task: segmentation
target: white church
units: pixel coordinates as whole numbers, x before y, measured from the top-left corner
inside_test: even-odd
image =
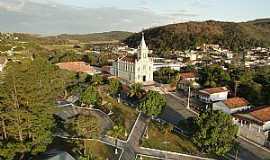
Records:
[[[135,55],[128,55],[117,59],[113,64],[111,71],[112,74],[118,77],[124,82],[127,84],[137,83],[141,83],[144,85],[149,85],[154,83],[153,78],[153,59],[150,57],[148,57],[149,52],[150,52],[145,42],[144,38],[144,34],[142,32],[142,39],[140,44]]]

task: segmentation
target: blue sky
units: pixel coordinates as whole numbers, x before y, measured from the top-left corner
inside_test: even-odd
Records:
[[[146,28],[175,23],[190,21],[203,21],[207,20],[230,21],[238,22],[252,20],[262,18],[270,18],[270,0],[0,0],[0,32],[29,32],[49,34],[68,33],[88,33],[109,31],[116,30],[122,30],[136,32]]]

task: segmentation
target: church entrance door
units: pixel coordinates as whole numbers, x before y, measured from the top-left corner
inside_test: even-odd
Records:
[[[146,76],[143,76],[143,82],[147,81],[146,80]]]

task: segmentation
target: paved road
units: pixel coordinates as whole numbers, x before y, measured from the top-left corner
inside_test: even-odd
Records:
[[[166,94],[167,106],[164,111],[161,115],[160,118],[172,124],[176,125],[178,124],[180,120],[182,120],[186,119],[190,117],[196,117],[196,114],[195,114],[187,109],[187,107],[186,109],[187,103],[184,98],[183,100],[180,99],[175,97],[175,96],[168,94]]]
[[[153,157],[158,157],[159,159],[170,160],[210,160],[212,159],[205,158],[189,155],[177,153],[164,151],[160,150],[149,149],[145,148],[138,148],[138,152],[140,156],[141,155]]]
[[[122,157],[121,156],[121,160],[130,160],[135,159],[137,152],[136,154],[136,150],[139,146],[139,143],[141,139],[142,138],[148,123],[148,118],[144,115],[141,113],[140,113],[137,120],[136,121],[135,125],[134,125],[126,143],[126,147],[125,145],[124,150]]]
[[[239,156],[241,160],[266,160],[266,159],[270,160],[270,151],[268,152],[262,149],[261,149],[258,147],[244,140],[239,138],[238,141],[240,145],[240,149]]]

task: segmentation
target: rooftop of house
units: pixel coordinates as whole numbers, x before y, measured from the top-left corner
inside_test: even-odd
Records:
[[[250,112],[250,115],[263,122],[265,122],[270,121],[270,106],[265,106],[261,107],[258,107],[258,109],[256,109]]]
[[[230,98],[224,101],[224,104],[228,107],[232,109],[235,108],[246,106],[250,104],[245,98],[239,97],[233,97],[235,98]]]
[[[201,90],[200,89],[200,93],[204,93],[209,95],[212,94],[219,93],[228,92],[229,90],[225,87],[217,87],[213,88],[208,88]]]
[[[138,56],[132,55],[128,55],[124,57],[119,60],[130,62],[133,63],[136,61],[137,57]]]
[[[180,74],[180,78],[183,79],[196,78],[196,77],[195,73],[191,72],[185,72],[187,73],[182,73]]]
[[[60,69],[63,69],[76,72],[86,73],[90,74],[88,73],[94,73],[96,72],[95,68],[91,67],[90,64],[84,63],[86,62],[82,62],[78,61],[80,62],[69,62],[57,63],[56,65],[60,67]]]

